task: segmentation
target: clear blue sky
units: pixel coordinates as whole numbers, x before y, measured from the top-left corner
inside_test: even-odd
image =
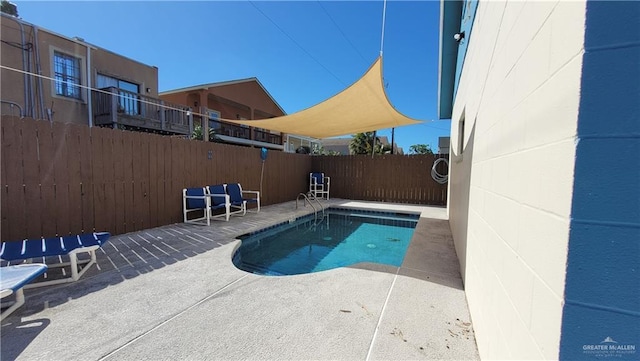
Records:
[[[18,7],[19,16],[26,21],[69,37],[78,36],[93,44],[130,58],[159,68],[159,90],[164,91],[201,84],[252,77],[256,76],[287,113],[294,113],[331,97],[359,79],[380,54],[383,1],[282,1],[196,1],[192,2],[144,1],[139,2],[121,1],[14,1]],[[424,124],[395,128],[395,142],[407,152],[411,144],[429,144],[436,152],[438,136],[449,136],[450,121],[437,121],[437,105],[439,1],[399,1],[387,0],[383,72],[389,99],[398,111],[410,117],[425,121]],[[391,136],[391,129],[384,129],[378,134]]]

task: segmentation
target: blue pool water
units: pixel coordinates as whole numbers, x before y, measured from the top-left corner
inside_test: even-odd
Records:
[[[311,215],[264,230],[241,236],[242,243],[232,259],[236,267],[249,272],[266,275],[291,275],[315,272],[352,265],[361,262],[369,262],[400,266],[403,260],[419,216],[393,213],[336,209],[328,209],[323,220],[320,212],[317,220]]]

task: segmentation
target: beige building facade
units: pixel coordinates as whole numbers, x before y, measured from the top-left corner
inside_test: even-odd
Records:
[[[451,118],[450,161],[448,213],[480,355],[483,359],[502,360],[571,360],[612,357],[636,360],[640,331],[639,283],[640,195],[639,120],[640,68],[640,32],[623,30],[638,21],[640,3],[585,1],[442,1],[440,85],[440,118]]]
[[[0,34],[2,41],[0,52],[2,82],[1,86],[2,114],[10,114],[67,123],[94,125],[97,107],[95,94],[88,89],[104,89],[110,87],[120,88],[132,94],[127,96],[136,98],[137,103],[145,96],[158,98],[158,69],[104,49],[84,41],[80,38],[71,38],[34,25],[20,19],[3,13],[0,19]],[[139,114],[143,107],[135,104],[134,108]]]

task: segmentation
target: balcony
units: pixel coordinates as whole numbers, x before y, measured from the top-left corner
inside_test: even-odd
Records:
[[[155,133],[173,135],[191,135],[193,131],[193,119],[190,108],[185,106],[166,102],[160,99],[146,96],[114,87],[109,87],[92,92],[92,101],[94,125],[137,130]]]
[[[268,131],[256,128],[228,123],[217,120],[209,120],[209,125],[216,135],[217,138],[225,142],[230,143],[255,146],[262,146],[273,149],[283,150],[284,148],[282,144],[282,133],[275,134]]]

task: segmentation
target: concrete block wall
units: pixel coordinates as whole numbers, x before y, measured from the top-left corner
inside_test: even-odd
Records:
[[[581,86],[581,98],[579,114],[571,224],[568,255],[560,353],[561,359],[571,360],[613,357],[626,360],[640,360],[640,205],[640,31],[638,27],[640,16],[640,3],[636,1],[611,2],[591,1],[587,3],[585,45]]]
[[[480,354],[483,359],[557,359],[559,355],[567,253],[569,237],[584,38],[585,1],[505,2],[480,1],[453,109],[451,139],[452,148],[449,216],[456,247],[463,269],[466,291]],[[462,155],[456,147],[460,139],[459,118],[465,119]]]

